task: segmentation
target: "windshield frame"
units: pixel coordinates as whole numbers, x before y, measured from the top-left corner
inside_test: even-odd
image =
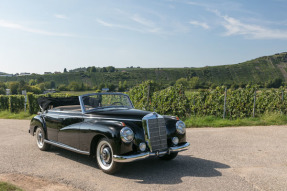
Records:
[[[130,101],[130,97],[126,94],[122,93],[106,92],[108,93],[93,93],[80,95],[79,98],[80,103],[82,112],[83,114],[88,113],[95,111],[101,110],[102,109],[106,107],[100,108],[95,108],[87,111],[84,104],[83,98],[88,96],[103,95],[119,95],[126,96],[131,106],[131,109],[134,109],[134,106],[131,100]],[[116,105],[115,108],[117,108]],[[107,107],[105,108],[110,108],[108,107]],[[125,108],[127,108],[126,106]]]

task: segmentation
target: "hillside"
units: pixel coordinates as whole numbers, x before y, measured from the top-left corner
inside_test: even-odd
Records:
[[[96,86],[107,83],[118,85],[120,81],[126,81],[129,87],[133,86],[147,80],[154,80],[167,85],[175,83],[176,80],[180,78],[190,78],[195,76],[199,77],[200,81],[212,83],[219,85],[228,83],[230,84],[234,83],[238,84],[243,83],[263,83],[272,80],[276,78],[280,78],[285,81],[287,80],[287,52],[278,54],[258,58],[238,64],[218,66],[208,66],[200,68],[117,68],[115,72],[69,72],[60,74],[37,75],[6,77],[0,77],[0,81],[4,82],[11,81],[18,81],[23,80],[27,82],[32,79],[44,78],[44,81],[54,81],[56,85],[64,84],[66,85],[73,81],[80,82],[92,86]],[[81,70],[86,70],[86,68],[81,68]],[[73,70],[77,71],[77,69]]]
[[[280,78],[286,81],[287,79],[287,53],[276,54],[271,56],[266,56],[255,59],[241,63],[232,65],[217,66],[209,67],[199,68],[192,70],[201,80],[213,82],[218,84],[227,83],[245,83],[254,82],[254,83],[270,81],[276,78]]]

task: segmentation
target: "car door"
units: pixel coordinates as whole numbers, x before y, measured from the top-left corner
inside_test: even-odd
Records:
[[[47,110],[45,114],[43,114],[43,118],[44,118],[47,131],[47,139],[53,141],[58,141],[58,125],[59,123],[58,114],[59,116],[58,112],[55,112],[51,110],[48,111]]]
[[[61,112],[58,117],[58,142],[61,143],[62,143],[71,147],[79,149],[79,137],[80,127],[83,121],[83,117],[81,112]]]

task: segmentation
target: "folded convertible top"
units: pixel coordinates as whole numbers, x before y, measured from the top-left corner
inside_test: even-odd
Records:
[[[80,97],[74,96],[70,97],[64,98],[59,98],[43,97],[39,97],[37,100],[39,105],[43,110],[47,110],[49,107],[50,106],[56,107],[60,106],[73,105],[80,105],[79,98]]]

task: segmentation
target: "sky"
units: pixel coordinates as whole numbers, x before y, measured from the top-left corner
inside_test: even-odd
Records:
[[[0,72],[13,73],[19,73],[23,72],[36,73],[53,72],[58,71],[63,72],[64,68],[70,69],[93,66],[99,67],[112,66],[119,68],[133,67],[152,68],[198,67],[233,64],[239,63],[259,57],[287,51],[287,0],[139,0],[24,0],[0,0]]]

